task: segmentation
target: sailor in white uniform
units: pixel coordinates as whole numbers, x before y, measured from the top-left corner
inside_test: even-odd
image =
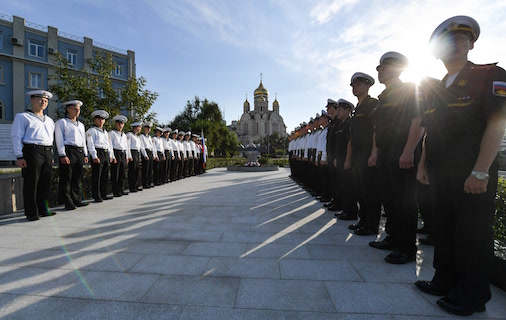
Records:
[[[84,124],[77,119],[80,114],[80,110],[83,103],[78,100],[73,100],[62,103],[66,113],[66,117],[62,118],[55,122],[55,140],[57,149],[59,156],[59,181],[58,202],[65,205],[66,210],[73,210],[77,207],[87,206],[88,203],[82,203],[81,182],[82,171],[84,164],[88,163],[88,151],[86,147],[86,137]]]
[[[135,122],[131,124],[132,130],[126,134],[130,149],[131,157],[128,163],[128,176],[129,188],[130,192],[142,191],[143,190],[137,187],[137,183],[141,162],[141,156],[146,159],[147,155],[145,150],[142,145],[140,138],[138,135],[141,130],[142,122]]]
[[[112,118],[114,129],[109,132],[109,138],[113,155],[111,165],[111,182],[113,193],[115,197],[120,197],[129,194],[124,191],[124,181],[126,177],[126,171],[128,160],[126,159],[131,159],[130,150],[126,135],[123,131],[124,126],[128,119],[123,115],[117,115]]]
[[[153,167],[153,175],[154,185],[157,186],[161,185],[163,183],[162,178],[164,171],[165,167],[165,163],[164,144],[162,134],[163,136],[164,129],[160,127],[156,127],[155,131],[155,135],[152,139],[154,147],[156,150],[156,158]]]
[[[91,117],[94,118],[95,125],[86,131],[87,146],[89,154],[92,160],[91,164],[92,170],[92,196],[95,200],[95,202],[101,202],[104,200],[110,200],[112,197],[107,196],[107,183],[109,166],[113,156],[112,149],[110,148],[108,132],[103,127],[105,120],[109,118],[108,112],[101,110],[97,110],[91,113]]]
[[[165,158],[166,158],[165,163],[164,173],[162,179],[163,183],[169,183],[170,181],[169,177],[172,161],[174,157],[174,152],[172,148],[172,144],[171,140],[169,136],[172,130],[170,127],[165,127],[167,128],[162,128],[164,129],[163,138],[163,142]]]
[[[153,151],[153,144],[151,136],[149,134],[152,124],[151,122],[145,122],[142,126],[142,133],[140,137],[142,145],[146,152],[146,157],[143,157],[142,162],[142,181],[143,189],[147,189],[151,188],[151,184],[153,181],[153,163],[154,153],[157,150]]]
[[[52,93],[44,90],[26,92],[30,96],[31,108],[21,113],[16,114],[12,125],[11,134],[11,139],[13,146],[14,153],[17,158],[16,165],[22,168],[22,173],[24,180],[23,188],[24,204],[26,218],[30,221],[38,220],[41,217],[49,216],[57,214],[49,211],[47,206],[49,197],[52,163],[52,149],[54,138],[54,123],[52,119],[43,113],[48,105],[48,100],[52,98]]]

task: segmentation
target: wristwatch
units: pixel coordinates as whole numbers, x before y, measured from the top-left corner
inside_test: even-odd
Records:
[[[489,174],[486,174],[488,173],[473,170],[471,173],[471,175],[475,176],[477,179],[481,180],[485,180],[489,179]]]

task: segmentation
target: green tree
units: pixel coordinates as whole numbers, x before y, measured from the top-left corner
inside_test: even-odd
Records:
[[[281,137],[277,132],[274,132],[274,133],[261,139],[254,141],[255,144],[259,144],[265,147],[267,151],[267,145],[269,148],[268,155],[273,156],[282,156],[286,154],[287,154],[288,139],[286,138]]]
[[[141,120],[149,120],[155,117],[155,113],[149,113],[150,108],[159,94],[145,89],[146,81],[143,77],[137,79],[133,77],[128,79],[119,96],[116,90],[115,90],[111,76],[116,66],[111,54],[100,51],[95,51],[93,58],[88,60],[89,69],[84,68],[77,70],[70,67],[66,58],[58,52],[56,57],[57,61],[55,74],[49,78],[55,82],[49,86],[49,90],[57,96],[57,99],[60,103],[68,100],[77,99],[83,101],[83,105],[80,118],[87,128],[94,123],[90,116],[93,111],[99,109],[105,110],[112,116],[125,112],[131,122],[135,118]],[[58,108],[57,113],[59,117],[63,117],[66,111]]]
[[[190,130],[195,133],[200,135],[202,130],[207,140],[207,145],[209,152],[214,151],[215,154],[225,156],[234,155],[237,151],[238,142],[234,134],[229,132],[224,120],[220,109],[217,103],[206,99],[202,100],[196,96],[193,101],[188,101],[183,111],[175,117],[173,121],[168,125],[172,128],[186,131]]]

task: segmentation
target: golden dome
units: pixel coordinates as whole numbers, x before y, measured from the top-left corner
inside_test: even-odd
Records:
[[[276,98],[274,102],[273,101],[273,106],[278,106],[279,108],[279,103]]]
[[[254,94],[255,96],[260,95],[267,95],[267,97],[269,93],[267,89],[263,86],[262,81],[260,81],[260,85],[258,87],[254,92]]]
[[[250,106],[250,102],[249,104],[248,100],[245,100],[244,104],[242,105],[245,106]]]

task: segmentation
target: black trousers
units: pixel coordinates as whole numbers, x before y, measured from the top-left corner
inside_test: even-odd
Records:
[[[318,168],[319,182],[319,189],[321,192],[322,197],[326,199],[330,199],[331,197],[331,193],[330,180],[328,174],[328,165],[324,165],[320,164],[317,168]]]
[[[194,170],[195,163],[195,159],[194,158],[190,158],[189,160],[188,169],[188,176],[192,176],[195,175]]]
[[[357,148],[357,150],[353,149],[352,170],[353,174],[355,191],[360,207],[359,213],[361,226],[371,229],[377,229],[378,227],[381,215],[381,203],[379,195],[376,171],[377,171],[376,167],[369,167],[367,163],[370,155],[370,150],[361,150]]]
[[[417,184],[416,177],[416,168],[404,169],[400,169],[398,159],[393,160],[382,161],[382,166],[383,174],[380,181],[381,187],[384,191],[384,203],[391,204],[391,209],[388,215],[386,226],[386,232],[396,244],[395,250],[410,254],[415,254],[417,249],[415,244],[417,227],[418,213],[416,193]]]
[[[165,157],[166,157],[164,174],[162,178],[164,183],[170,182],[169,176],[170,174],[171,165],[172,161],[171,157],[171,151],[169,150],[165,150]]]
[[[65,148],[66,156],[70,159],[70,164],[63,164],[59,161],[59,182],[58,201],[59,203],[71,206],[79,204],[82,200],[81,178],[84,164],[84,155],[83,148],[67,145]]]
[[[341,199],[343,206],[343,213],[347,213],[356,214],[358,213],[357,202],[353,182],[353,178],[352,169],[344,169],[344,161],[337,160],[337,171],[339,176],[339,180],[341,184]]]
[[[132,191],[137,190],[137,184],[140,166],[140,152],[137,150],[131,150],[132,157],[132,161],[128,163],[128,176],[129,190]]]
[[[177,168],[179,161],[177,151],[174,156],[174,160],[171,160],[170,171],[170,180],[173,181],[177,180],[178,179],[177,172]]]
[[[341,185],[342,185],[339,179],[339,174],[338,174],[336,166],[334,166],[334,158],[328,158],[328,173],[330,181],[332,198],[334,199],[334,204],[338,207],[342,207],[341,193],[342,189]]]
[[[183,174],[184,159],[184,155],[183,152],[180,152],[180,157],[182,159],[178,161],[177,176],[180,180],[181,179],[184,177]]]
[[[27,167],[22,169],[22,175],[24,179],[23,190],[25,214],[28,217],[35,217],[48,212],[48,202],[50,190],[50,184],[52,172],[52,146],[41,146],[25,144],[23,147],[23,156],[27,164]]]
[[[147,188],[151,187],[151,183],[153,182],[153,155],[151,150],[147,149],[146,148],[147,157],[148,155],[148,159],[147,161],[144,157],[142,160],[142,182],[143,188]]]
[[[433,203],[431,199],[431,191],[432,185],[425,185],[417,182],[417,196],[419,211],[421,216],[424,223],[424,228],[427,232],[431,232],[433,223],[432,219],[433,213],[433,209],[432,207]]]
[[[201,160],[200,158],[201,154],[199,153],[197,153],[194,160],[194,175],[197,175],[201,173],[199,165]]]
[[[163,161],[164,153],[162,152],[157,152],[157,156],[158,160],[153,162],[153,181],[156,186],[160,185],[162,181],[161,182],[161,177],[163,174],[163,172],[165,164],[164,159]]]
[[[100,160],[100,163],[94,163],[93,160],[91,166],[92,168],[92,197],[95,199],[104,199],[107,195],[107,185],[110,160],[109,154],[107,150],[97,148],[96,150],[98,159]]]
[[[436,271],[433,280],[439,287],[451,290],[450,297],[460,302],[470,305],[485,304],[491,297],[489,285],[493,255],[494,238],[492,226],[494,222],[495,202],[495,197],[497,189],[497,167],[491,168],[489,172],[490,176],[486,192],[478,195],[468,194],[463,191],[465,181],[472,170],[472,166],[453,166],[429,167],[429,176],[433,206],[433,233],[435,241],[434,256],[434,267]]]
[[[114,155],[116,159],[116,163],[111,164],[111,183],[114,196],[121,195],[124,191],[124,183],[126,176],[127,160],[125,151],[121,150],[114,149]]]

